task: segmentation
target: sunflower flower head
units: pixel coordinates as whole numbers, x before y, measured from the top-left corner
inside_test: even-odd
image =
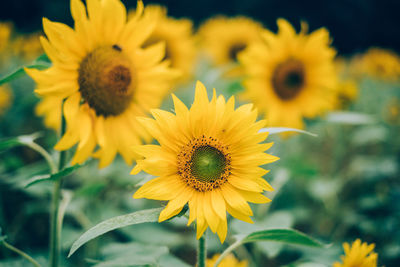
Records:
[[[233,254],[229,254],[219,263],[218,267],[246,267],[248,266],[248,262],[245,260],[241,261],[237,260]],[[206,267],[213,267],[214,265],[217,261],[220,255],[219,254],[215,254],[211,259],[207,259],[206,262]]]
[[[202,48],[204,50],[205,54],[209,56],[215,65],[237,64],[239,54],[247,49],[249,45],[255,42],[259,42],[261,38],[260,34],[263,28],[261,24],[247,17],[239,17],[229,18],[222,16],[217,16],[219,17],[212,18],[203,23],[199,29],[198,34],[198,38]],[[228,73],[228,75],[235,76],[242,74],[241,69],[237,67]]]
[[[400,78],[400,56],[392,51],[380,48],[369,48],[363,55],[359,56],[355,56],[352,63],[356,73],[366,75],[387,81],[398,81]]]
[[[143,48],[153,45],[159,42],[165,42],[165,54],[164,59],[171,61],[171,66],[181,71],[182,75],[180,80],[183,81],[188,79],[191,75],[193,71],[194,62],[196,54],[196,49],[193,34],[193,24],[191,20],[187,19],[177,19],[167,16],[167,8],[159,5],[146,5],[145,10],[148,14],[156,23],[155,27],[151,34],[142,45]],[[131,10],[128,14],[135,14]]]
[[[209,102],[206,89],[201,82],[197,82],[194,102],[189,110],[178,98],[173,95],[175,114],[161,110],[151,110],[154,119],[141,117],[140,122],[151,134],[158,141],[159,145],[149,145],[135,146],[134,151],[143,156],[132,171],[134,175],[142,170],[157,177],[149,181],[136,191],[133,198],[144,198],[169,201],[159,217],[160,222],[172,217],[180,212],[188,202],[190,213],[188,225],[197,219],[197,238],[200,238],[209,225],[213,233],[217,232],[222,243],[225,239],[227,232],[227,223],[226,212],[230,213],[233,217],[251,223],[252,210],[247,202],[260,203],[266,203],[271,201],[262,194],[264,190],[271,191],[272,187],[261,177],[268,172],[258,166],[277,161],[277,157],[264,153],[273,143],[262,143],[269,133],[258,133],[266,121],[256,121],[257,111],[253,109],[251,104],[243,105],[235,110],[233,97],[226,102],[223,96],[216,96],[216,91]]]
[[[8,46],[12,31],[12,24],[7,22],[0,22],[0,52],[3,52],[6,48]]]
[[[134,159],[135,155],[127,151],[130,146],[141,144],[143,140],[148,141],[150,137],[143,127],[137,125],[136,116],[143,116],[151,109],[159,106],[164,96],[169,92],[172,84],[180,74],[169,66],[169,62],[163,60],[165,53],[164,44],[160,43],[145,48],[141,47],[154,29],[155,23],[147,13],[143,13],[143,3],[139,0],[136,12],[128,21],[126,10],[120,0],[87,0],[87,7],[79,0],[71,0],[71,11],[75,24],[73,29],[62,23],[52,22],[45,18],[43,20],[44,31],[47,38],[41,37],[40,41],[53,66],[46,70],[26,69],[27,73],[33,78],[37,85],[35,92],[44,97],[53,97],[46,101],[55,101],[54,106],[58,106],[60,98],[63,102],[63,114],[66,120],[67,131],[54,148],[65,151],[76,145],[76,151],[71,164],[81,163],[91,156],[100,158],[100,167],[108,166],[119,152],[128,164]]]
[[[360,239],[356,239],[351,245],[351,247],[349,243],[344,243],[343,246],[345,254],[346,255],[342,256],[341,255],[342,263],[336,261],[333,265],[333,267],[376,267],[377,263],[378,253],[373,252],[375,245],[373,244],[368,245],[367,243],[362,243]]]
[[[12,43],[12,47],[14,54],[26,61],[30,61],[33,60],[43,53],[43,49],[40,42],[40,34],[38,33],[32,33],[30,34],[22,35],[15,38]]]
[[[279,126],[303,129],[303,117],[312,118],[324,111],[331,108],[337,83],[337,75],[334,64],[335,50],[330,47],[330,39],[328,31],[324,27],[307,35],[307,25],[303,22],[301,32],[297,33],[290,23],[283,19],[277,21],[279,30],[276,34],[267,30],[262,33],[263,42],[254,43],[245,51],[239,55],[239,62],[243,65],[245,76],[244,84],[245,90],[242,97],[253,102],[258,109],[263,113],[270,126]]]

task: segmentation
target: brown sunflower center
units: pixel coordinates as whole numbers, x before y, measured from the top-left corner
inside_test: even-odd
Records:
[[[108,116],[117,116],[126,110],[131,103],[136,84],[136,79],[131,62],[120,46],[115,45],[100,47],[94,50],[83,59],[78,70],[78,77],[79,89],[83,99],[90,107],[94,109],[97,115]]]
[[[234,61],[238,61],[238,54],[244,50],[248,46],[244,43],[237,43],[233,45],[232,46],[229,50],[229,58]]]
[[[290,59],[277,65],[272,76],[272,85],[275,92],[281,100],[290,100],[296,97],[301,91],[305,84],[305,71],[304,64],[298,60]]]
[[[178,173],[184,182],[196,190],[202,192],[209,191],[219,187],[227,181],[227,179],[231,172],[231,158],[227,146],[223,146],[217,139],[210,137],[203,136],[202,137],[193,139],[193,140],[183,147],[177,158],[178,168]]]

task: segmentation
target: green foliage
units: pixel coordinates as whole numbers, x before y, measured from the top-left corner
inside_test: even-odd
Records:
[[[75,165],[68,167],[65,168],[58,172],[52,174],[42,175],[35,176],[28,180],[26,184],[26,187],[30,187],[31,186],[42,182],[51,181],[56,181],[61,179],[62,178],[71,174],[78,169],[86,165],[87,164],[75,164]]]
[[[76,250],[89,241],[93,239],[110,231],[120,228],[132,225],[137,224],[148,222],[156,222],[162,209],[163,208],[154,208],[156,209],[143,210],[128,214],[115,217],[102,222],[93,227],[83,234],[79,239],[75,241],[70,250],[68,257],[70,257]]]
[[[301,232],[291,229],[271,229],[262,231],[254,232],[244,237],[240,238],[242,244],[253,242],[266,241],[272,241],[285,243],[287,244],[300,245],[316,247],[322,247],[323,245],[317,241]]]

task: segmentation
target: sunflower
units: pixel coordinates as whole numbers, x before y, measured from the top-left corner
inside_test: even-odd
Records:
[[[332,106],[337,76],[333,61],[336,51],[329,46],[330,40],[328,31],[323,28],[307,35],[306,30],[307,26],[302,23],[302,30],[298,35],[292,26],[285,19],[277,19],[279,31],[275,34],[267,30],[262,33],[263,41],[251,46],[239,56],[239,61],[243,64],[246,77],[244,83],[245,90],[242,96],[246,99],[253,101],[255,105],[266,116],[269,126],[279,126],[299,128],[303,128],[303,117],[313,118],[324,110],[328,109]]]
[[[11,104],[12,100],[12,94],[11,90],[8,85],[4,85],[0,86],[0,116],[4,114],[5,112]]]
[[[66,150],[78,144],[71,164],[83,162],[92,155],[100,159],[100,168],[111,163],[117,153],[121,154],[127,163],[131,163],[135,155],[129,152],[129,148],[133,145],[141,144],[143,140],[149,141],[150,135],[136,122],[136,115],[144,116],[150,109],[158,106],[170,89],[171,85],[178,75],[177,71],[170,68],[168,62],[162,61],[165,49],[162,43],[142,49],[142,45],[154,29],[155,23],[149,15],[143,12],[143,3],[139,0],[136,14],[126,21],[126,10],[120,0],[87,0],[87,14],[85,6],[80,0],[71,0],[71,13],[76,25],[73,29],[61,23],[52,22],[44,17],[43,26],[48,39],[41,37],[42,46],[53,64],[50,68],[42,71],[34,69],[25,69],[37,84],[36,93],[45,97],[56,96],[64,100],[63,111],[66,120],[67,130],[55,147],[59,150]],[[93,155],[96,146],[100,147]]]
[[[349,64],[345,59],[341,58],[337,58],[335,61],[336,70],[338,74],[338,79],[336,91],[336,96],[333,105],[333,109],[340,109],[348,107],[353,101],[357,98],[359,89],[357,82],[349,70]]]
[[[203,23],[199,29],[198,34],[198,38],[201,45],[206,54],[211,57],[212,61],[217,65],[225,65],[231,63],[237,64],[238,55],[240,52],[245,51],[250,44],[260,41],[261,39],[260,33],[263,29],[262,25],[249,18],[241,17],[228,18],[223,16],[217,16],[219,17],[212,18]],[[237,68],[230,73],[233,75],[237,75],[241,73],[240,69]]]
[[[8,22],[0,22],[0,52],[3,52],[6,48],[9,42],[12,30],[12,24]]]
[[[392,51],[380,48],[371,48],[362,55],[358,55],[353,58],[352,63],[355,72],[361,74],[365,74],[370,76],[376,78],[388,81],[395,81],[399,80],[400,76],[400,56]]]
[[[32,34],[23,35],[19,36],[13,40],[12,44],[12,48],[14,52],[14,54],[18,56],[27,61],[33,60],[43,53],[43,49],[40,43],[40,34],[38,33],[30,33]]]
[[[351,248],[349,243],[344,243],[343,246],[345,253],[345,255],[341,257],[343,263],[337,262],[333,263],[333,267],[377,267],[377,257],[378,257],[377,253],[373,252],[375,245],[373,244],[368,245],[367,243],[361,243],[361,239],[357,239],[352,243]]]
[[[257,111],[252,109],[252,105],[248,104],[240,107],[235,110],[233,97],[226,102],[223,96],[216,97],[215,91],[210,103],[203,83],[197,82],[194,102],[190,110],[177,98],[173,95],[175,114],[160,110],[152,110],[152,114],[155,119],[141,117],[140,122],[150,132],[160,145],[146,145],[134,147],[134,151],[145,158],[138,161],[131,174],[136,174],[141,170],[158,177],[147,182],[134,194],[133,198],[144,198],[170,201],[158,218],[160,222],[172,217],[180,212],[185,204],[189,204],[190,215],[188,225],[197,219],[197,238],[200,238],[208,226],[217,233],[222,243],[225,239],[227,232],[226,211],[236,218],[251,223],[252,210],[247,202],[264,203],[271,201],[261,192],[274,190],[262,177],[267,171],[258,166],[275,161],[277,157],[264,153],[273,143],[260,144],[269,134],[257,132],[264,126],[265,121],[255,122],[257,117]]]
[[[46,96],[41,99],[40,102],[36,105],[35,110],[36,115],[45,117],[44,118],[44,122],[45,126],[52,129],[57,131],[60,129],[61,123],[62,107],[63,99],[59,97],[55,96]]]
[[[167,10],[165,7],[157,5],[147,5],[144,10],[156,23],[154,30],[142,45],[143,48],[153,45],[159,42],[165,42],[165,59],[170,60],[172,67],[178,69],[182,72],[181,80],[185,80],[189,78],[193,71],[194,62],[196,54],[196,49],[193,36],[193,22],[187,19],[176,19],[167,16]],[[128,14],[134,14],[131,10]]]
[[[246,260],[239,262],[232,254],[228,254],[218,265],[218,267],[246,267],[248,266],[248,262]],[[219,254],[215,254],[211,259],[207,259],[206,262],[206,267],[213,267],[220,255]]]

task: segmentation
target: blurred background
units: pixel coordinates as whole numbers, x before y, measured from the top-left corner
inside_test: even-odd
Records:
[[[285,139],[276,134],[268,139],[276,142],[270,152],[282,159],[265,167],[272,171],[264,177],[275,187],[275,192],[266,194],[274,200],[268,205],[253,205],[255,221],[253,225],[234,220],[230,222],[229,234],[244,233],[274,227],[291,227],[302,231],[331,246],[323,251],[266,243],[249,244],[238,249],[236,256],[240,259],[247,259],[254,266],[330,266],[343,255],[342,242],[351,242],[358,238],[376,245],[379,266],[394,267],[400,266],[400,131],[400,73],[393,73],[389,79],[367,74],[353,76],[351,60],[374,46],[400,53],[400,0],[348,0],[328,1],[248,0],[220,1],[206,0],[200,1],[172,0],[168,1],[144,1],[145,4],[156,3],[167,6],[169,15],[178,18],[184,17],[193,20],[195,28],[208,18],[221,13],[228,16],[243,15],[256,20],[275,32],[277,18],[285,18],[299,30],[301,20],[308,22],[310,31],[323,27],[328,28],[340,60],[341,76],[354,80],[356,89],[340,108],[343,112],[307,121],[306,130],[318,134],[317,138],[306,135],[295,135]],[[62,266],[90,266],[120,258],[128,260],[148,255],[157,260],[157,264],[148,266],[182,267],[194,264],[196,245],[193,228],[186,226],[187,218],[179,218],[160,224],[145,224],[113,231],[87,244],[68,260],[66,255],[73,242],[86,230],[105,219],[143,209],[161,206],[160,201],[132,200],[132,193],[150,178],[143,173],[135,176],[129,174],[132,167],[119,158],[110,166],[99,171],[96,160],[92,160],[65,179],[65,196],[70,202],[66,210],[62,236]],[[29,148],[21,146],[6,150],[0,146],[0,236],[7,235],[8,242],[27,252],[46,266],[48,245],[50,183],[44,183],[25,188],[26,182],[33,177],[47,172],[47,166],[40,156]],[[0,78],[20,67],[34,62],[43,52],[37,40],[42,28],[42,17],[72,25],[68,1],[29,0],[7,1],[0,2],[0,22],[12,22],[11,50],[0,54]],[[4,91],[0,90],[0,119],[0,139],[41,132],[38,143],[56,155],[52,149],[57,139],[57,133],[44,125],[44,119],[34,113],[39,99],[33,92],[34,84],[30,78],[22,76],[7,85]],[[194,77],[204,82],[209,89],[216,87],[219,93],[229,96],[243,89],[239,82],[221,78],[216,81],[216,68],[198,61]],[[16,254],[0,246],[0,266],[28,266]],[[175,92],[188,105],[193,101],[194,78]],[[214,236],[209,234],[209,256],[219,253],[234,240],[229,238],[222,246]],[[168,111],[172,108],[171,100],[168,96],[162,107]],[[136,0],[124,1],[125,6],[135,8]],[[400,66],[399,57],[393,53],[390,57]],[[361,116],[351,116],[345,112],[354,112]]]
[[[243,1],[239,0],[225,1],[204,0],[200,1],[171,0],[169,1],[144,1],[145,4],[156,3],[167,6],[169,10],[169,15],[179,18],[184,17],[192,19],[196,25],[213,15],[222,14],[230,16],[241,15],[248,16],[262,23],[270,29],[276,30],[276,19],[282,17],[287,19],[293,24],[299,27],[299,21],[303,20],[308,22],[311,30],[321,27],[326,27],[333,37],[333,44],[340,53],[346,54],[363,51],[371,46],[377,46],[394,50],[400,52],[400,17],[397,13],[400,9],[400,2],[396,0],[308,0],[301,1],[291,0],[251,0]],[[33,32],[41,29],[41,18],[46,17],[53,21],[58,21],[71,25],[72,21],[69,11],[69,0],[20,0],[16,1],[0,1],[0,21],[13,21],[20,32]],[[136,0],[122,0],[125,5],[132,8],[136,6]]]

